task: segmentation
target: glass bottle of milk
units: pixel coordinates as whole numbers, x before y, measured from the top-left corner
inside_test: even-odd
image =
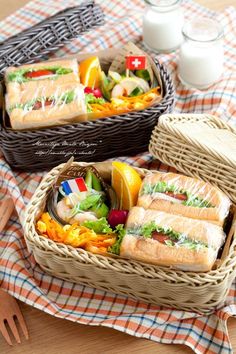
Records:
[[[184,18],[181,6],[181,0],[145,0],[146,6],[146,10],[143,19],[143,39],[144,43],[148,48],[157,52],[169,52],[173,51],[179,47],[183,39],[182,33],[182,29],[184,21]]]
[[[224,55],[223,46],[223,28],[217,21],[207,18],[202,18],[200,19],[196,19],[188,22],[184,25],[183,30],[184,41],[180,49],[179,62],[179,66],[178,70],[180,79],[186,86],[201,89],[206,89],[219,80],[223,70]]]

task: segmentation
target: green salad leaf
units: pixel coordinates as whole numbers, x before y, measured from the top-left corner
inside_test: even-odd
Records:
[[[102,98],[98,97],[98,98],[93,95],[92,93],[88,93],[90,94],[85,94],[85,98],[86,104],[90,104],[97,103],[101,104],[105,103],[105,100]]]
[[[70,90],[72,91],[69,91],[65,93],[60,97],[59,96],[59,101],[63,103],[68,104],[74,101],[76,97],[76,92],[74,90]]]
[[[104,104],[105,102],[106,101],[102,98],[97,98],[91,93],[87,94],[85,94],[85,101],[87,109],[87,112],[90,113],[92,112],[92,108],[91,108],[90,104],[98,103],[99,104]]]
[[[108,249],[109,252],[114,254],[119,255],[120,253],[120,247],[123,239],[126,233],[125,229],[123,224],[118,224],[120,225],[117,225],[114,232],[117,234],[117,239],[115,243],[110,247]]]
[[[114,232],[108,223],[105,217],[103,217],[95,221],[90,221],[88,220],[83,222],[82,225],[90,229],[91,229],[95,232],[99,234],[102,233],[107,233],[109,234]]]

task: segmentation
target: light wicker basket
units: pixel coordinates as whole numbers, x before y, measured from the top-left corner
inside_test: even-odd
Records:
[[[174,308],[197,312],[202,314],[210,313],[220,306],[226,298],[229,288],[236,274],[236,248],[235,229],[236,221],[234,216],[231,229],[228,235],[224,250],[215,270],[205,273],[186,272],[172,269],[168,267],[155,266],[120,258],[107,257],[90,253],[83,250],[55,242],[37,234],[35,227],[35,221],[44,208],[48,192],[64,165],[62,164],[49,172],[40,184],[26,209],[24,226],[25,238],[28,247],[43,270],[52,275],[66,280],[125,295],[142,301]],[[136,169],[141,175],[145,175],[149,170]],[[85,163],[74,163],[74,165],[89,165]]]
[[[223,153],[221,141],[212,148],[204,142],[200,142],[197,137],[187,137],[179,127],[183,124],[190,123],[195,125],[191,127],[194,131],[194,126],[198,127],[200,123],[212,128],[212,134],[215,135],[217,129],[231,132],[235,135],[234,140],[236,142],[236,129],[223,121],[212,115],[206,114],[165,114],[160,117],[157,125],[153,130],[149,146],[149,150],[152,155],[166,164],[175,168],[179,171],[191,176],[200,178],[218,187],[226,193],[235,204],[236,202],[236,155],[235,148],[227,154]],[[211,139],[210,133],[206,139]]]

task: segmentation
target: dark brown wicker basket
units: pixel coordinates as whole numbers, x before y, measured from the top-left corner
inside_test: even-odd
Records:
[[[157,123],[159,116],[165,113],[171,112],[174,102],[174,90],[172,80],[165,67],[155,60],[163,85],[164,96],[160,103],[144,110],[121,115],[117,115],[97,120],[32,131],[14,131],[6,128],[0,124],[0,146],[8,163],[14,168],[30,171],[43,170],[51,168],[61,163],[66,161],[73,155],[77,161],[101,161],[108,158],[129,155],[134,155],[147,150],[152,130]]]
[[[0,125],[0,147],[7,161],[11,167],[28,171],[45,170],[64,162],[73,155],[78,161],[100,161],[112,157],[124,155],[134,155],[148,149],[148,143],[153,129],[160,115],[171,111],[174,103],[174,90],[171,78],[164,67],[156,61],[163,84],[163,100],[155,106],[142,111],[119,115],[93,121],[74,124],[32,131],[16,131],[6,128],[2,121]],[[92,1],[86,1],[81,6],[64,11],[28,30],[23,32],[0,45],[0,75],[7,66],[37,61],[47,54],[57,49],[72,38],[93,27],[103,23],[104,18],[101,8]]]
[[[31,63],[42,59],[42,57],[56,50],[76,36],[104,23],[104,15],[100,6],[95,4],[93,0],[88,0],[78,6],[59,12],[54,16],[24,31],[0,44],[0,75],[2,75],[7,67],[12,66],[17,66],[24,63]]]

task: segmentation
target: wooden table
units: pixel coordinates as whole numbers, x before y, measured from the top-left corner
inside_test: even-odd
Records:
[[[166,345],[157,343],[144,339],[139,339],[114,330],[103,327],[96,327],[79,325],[65,320],[55,318],[22,303],[21,308],[27,323],[29,329],[30,337],[29,341],[23,340],[22,344],[9,347],[0,336],[0,354],[41,354],[45,351],[49,354],[116,354],[122,353],[139,354],[162,354],[193,353],[190,349],[181,345]],[[0,20],[27,3],[27,0],[0,0],[0,5],[1,11],[0,16]],[[198,0],[197,2],[212,9],[221,11],[226,7],[232,5],[236,7],[236,0]],[[229,335],[235,352],[236,352],[236,318],[228,320]]]

